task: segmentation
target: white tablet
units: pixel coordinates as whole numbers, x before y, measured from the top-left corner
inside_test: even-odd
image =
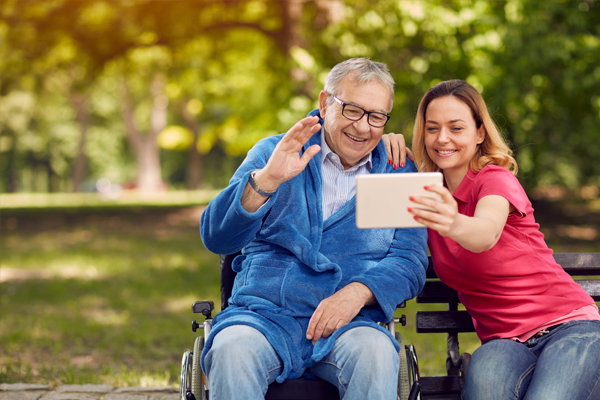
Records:
[[[441,172],[430,172],[426,173],[367,174],[357,176],[356,188],[356,226],[361,229],[374,228],[397,228],[424,227],[414,219],[414,215],[408,212],[407,208],[427,208],[410,201],[408,196],[427,196],[441,200],[439,195],[424,190],[424,186],[443,185],[443,176]]]

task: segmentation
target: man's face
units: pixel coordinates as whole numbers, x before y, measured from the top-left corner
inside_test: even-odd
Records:
[[[328,93],[322,90],[319,97],[320,113],[324,121],[323,125],[326,141],[331,150],[339,156],[345,170],[355,165],[375,148],[381,139],[384,128],[376,128],[368,124],[366,114],[358,121],[352,121],[342,115],[342,105],[335,101],[331,104],[327,105]],[[367,111],[373,111],[386,114],[389,112],[390,97],[388,88],[378,81],[374,81],[359,85],[350,82],[348,75],[340,82],[340,89],[336,97],[345,103],[360,107]]]

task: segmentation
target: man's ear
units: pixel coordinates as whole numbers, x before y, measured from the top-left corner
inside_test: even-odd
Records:
[[[322,90],[319,95],[319,110],[321,118],[323,119],[325,118],[325,114],[327,110],[328,105],[327,102],[329,95],[326,91]]]

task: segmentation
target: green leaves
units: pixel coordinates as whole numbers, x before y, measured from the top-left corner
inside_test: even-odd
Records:
[[[166,125],[176,125],[191,130],[195,147],[205,154],[224,151],[231,156],[243,155],[259,138],[285,131],[314,106],[329,68],[346,58],[363,56],[387,63],[397,83],[395,105],[387,131],[403,132],[410,143],[412,121],[419,97],[431,86],[443,80],[458,78],[466,80],[481,91],[522,166],[520,180],[529,188],[550,183],[575,187],[586,184],[598,184],[600,148],[597,138],[600,121],[600,18],[597,1],[471,1],[455,0],[407,1],[285,2],[273,0],[181,1],[69,1],[8,0],[0,10],[0,108],[17,112],[0,116],[0,166],[9,173],[0,180],[0,191],[25,189],[20,171],[30,169],[29,174],[38,176],[37,168],[48,168],[51,190],[68,188],[78,151],[70,143],[84,137],[81,122],[73,122],[87,112],[89,134],[83,147],[89,179],[117,173],[112,179],[134,180],[136,173],[134,150],[125,143],[123,84],[127,83],[138,130],[148,133],[157,99],[150,88],[157,74],[165,77]],[[88,108],[69,113],[73,96],[86,96]],[[183,167],[189,154],[180,153],[167,156]],[[114,153],[97,150],[99,132]],[[192,99],[202,104],[202,112],[189,112],[186,107]],[[163,178],[183,180],[187,172],[181,170]],[[25,112],[19,99],[24,96],[32,100]],[[188,168],[198,168],[202,160],[196,159]],[[23,139],[39,145],[19,145]]]

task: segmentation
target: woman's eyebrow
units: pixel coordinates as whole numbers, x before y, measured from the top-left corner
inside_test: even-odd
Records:
[[[455,119],[448,122],[452,123],[461,122],[465,123],[465,121],[461,119]],[[438,122],[430,120],[427,120],[424,122],[434,124],[439,124]]]

